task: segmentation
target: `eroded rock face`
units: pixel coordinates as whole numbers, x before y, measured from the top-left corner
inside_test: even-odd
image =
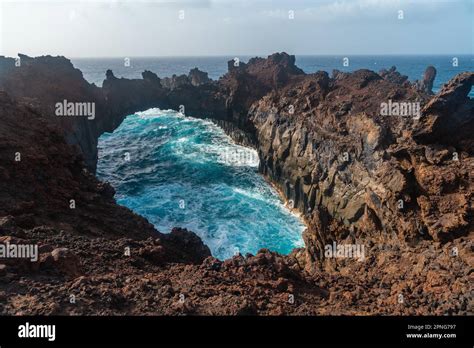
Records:
[[[161,83],[163,87],[172,90],[184,86],[195,86],[197,87],[206,84],[210,83],[213,81],[208,77],[208,73],[201,71],[197,68],[190,69],[189,75],[174,75],[171,77],[166,77],[162,79]]]
[[[275,53],[266,59],[260,58],[251,58],[248,63],[238,62],[232,59],[228,63],[229,71],[217,83],[217,90],[213,98],[224,104],[224,111],[218,110],[213,112],[212,118],[216,120],[220,126],[238,142],[247,145],[256,147],[256,131],[253,123],[249,118],[249,110],[252,104],[274,89],[279,88],[288,82],[303,76],[304,72],[295,65],[295,57],[284,53]]]
[[[474,127],[474,101],[468,97],[474,83],[474,74],[466,72],[458,75],[446,84],[439,93],[426,103],[422,111],[423,115],[419,124],[417,124],[414,136],[415,140],[424,143],[438,143],[446,145],[451,145],[472,155],[474,152],[474,139],[472,135]]]
[[[295,66],[293,56],[282,53],[241,63],[229,62],[229,72],[218,81],[207,81],[201,73],[171,87],[152,72],[145,71],[141,80],[117,78],[108,70],[102,89],[87,83],[67,59],[60,57],[21,58],[22,68],[15,67],[12,59],[0,57],[0,88],[8,93],[0,91],[0,235],[5,239],[38,244],[41,252],[38,264],[15,263],[0,259],[0,313],[9,314],[408,314],[465,314],[469,312],[469,273],[472,268],[472,145],[473,124],[472,101],[467,96],[473,85],[473,73],[458,74],[433,98],[392,68],[378,73],[366,71],[305,74]],[[284,257],[264,249],[256,255],[237,256],[224,262],[211,257],[208,248],[190,231],[175,229],[168,236],[157,232],[149,222],[115,203],[113,187],[94,178],[98,138],[104,131],[113,131],[128,114],[153,107],[179,108],[183,104],[190,115],[213,118],[236,140],[256,147],[261,158],[260,169],[304,217],[310,227],[304,232],[305,246]],[[55,117],[54,104],[62,99],[96,102],[96,119]],[[325,246],[334,242],[364,244],[365,253],[363,260],[326,258]],[[421,103],[420,117],[382,115],[382,103]],[[65,293],[78,294],[79,304],[62,303]],[[288,302],[291,294],[296,302]]]
[[[61,96],[70,100],[90,99],[96,101],[97,117],[94,121],[74,118],[51,118],[64,131],[67,142],[79,145],[89,167],[95,168],[97,138],[103,131],[113,131],[127,114],[153,107],[185,108],[187,114],[214,119],[237,141],[257,147],[261,160],[260,171],[274,182],[289,201],[305,215],[311,225],[314,220],[318,233],[306,232],[307,243],[320,243],[308,249],[320,250],[326,242],[370,234],[394,233],[404,240],[413,241],[427,237],[444,241],[467,233],[471,226],[469,222],[471,192],[469,170],[472,160],[473,101],[467,97],[473,82],[473,73],[462,73],[446,85],[438,95],[430,99],[429,94],[412,84],[393,67],[378,74],[367,69],[345,74],[335,70],[331,78],[325,71],[307,75],[295,66],[295,58],[285,53],[277,53],[266,58],[252,58],[248,63],[229,61],[229,72],[216,82],[209,81],[205,74],[196,69],[181,78],[161,79],[152,72],[145,71],[142,79],[132,80],[116,77],[109,70],[101,89],[87,83],[66,58],[41,57],[37,58],[22,57],[22,68],[12,67],[12,60],[2,59],[2,70],[7,72],[0,80],[0,86],[43,114],[50,115],[54,104]],[[408,103],[424,108],[415,115],[385,115],[381,110],[383,104]],[[23,81],[38,72],[66,88],[59,89],[39,78],[27,85]],[[425,84],[432,84],[436,71],[430,66],[425,75]],[[322,258],[315,250],[310,259]]]
[[[115,192],[109,184],[100,182],[87,169],[80,153],[65,141],[62,130],[27,105],[21,104],[13,100],[4,92],[0,92],[0,112],[1,118],[0,141],[0,235],[23,238],[23,229],[32,229],[39,225],[38,235],[45,226],[73,235],[83,235],[91,238],[98,237],[116,238],[123,237],[142,239],[150,237],[163,237],[162,244],[171,251],[167,253],[173,256],[174,260],[182,259],[197,262],[210,255],[209,251],[191,231],[176,231],[166,236],[162,235],[145,219],[135,214],[125,207],[117,205],[113,197]],[[60,261],[65,253],[58,251],[56,259]]]
[[[78,147],[90,171],[94,173],[96,169],[97,159],[97,148],[98,138],[105,132],[111,132],[118,127],[126,116],[137,111],[142,111],[152,107],[169,107],[166,98],[167,91],[162,87],[160,79],[153,72],[147,71],[143,72],[142,79],[125,79],[115,77],[112,71],[108,69],[102,88],[89,83],[84,79],[80,70],[74,68],[71,62],[63,57],[57,57],[45,56],[33,58],[21,55],[21,66],[15,66],[15,61],[10,58],[0,57],[0,89],[6,92],[12,97],[19,100],[35,109],[44,116],[46,120],[55,125],[63,131],[67,143]],[[57,103],[75,103],[86,103],[94,106],[94,114],[93,118],[85,116],[57,116]]]
[[[192,85],[195,86],[199,86],[211,82],[211,79],[209,79],[208,74],[209,73],[201,71],[197,68],[192,68],[194,69],[191,69],[188,76]]]
[[[20,66],[16,66],[13,58],[0,57],[0,89],[6,92],[15,99],[20,99],[43,115],[45,119],[63,130],[66,141],[70,144],[78,147],[90,171],[95,173],[98,155],[97,150],[98,138],[105,132],[111,132],[117,128],[126,116],[138,111],[143,111],[152,107],[180,109],[183,104],[187,114],[197,114],[201,112],[201,117],[212,117],[224,110],[223,98],[216,97],[216,88],[205,73],[196,68],[191,70],[190,74],[161,79],[152,71],[144,71],[141,79],[133,79],[117,78],[110,69],[107,72],[101,88],[87,82],[83,77],[81,71],[75,68],[69,60],[63,57],[44,56],[33,58],[20,54]],[[57,104],[65,101],[75,103],[84,103],[93,104],[95,113],[93,118],[77,116],[60,117],[56,114]]]
[[[470,171],[474,163],[469,152],[463,152],[462,144],[468,144],[474,131],[471,107],[472,101],[466,97],[472,86],[472,73],[461,74],[450,82],[439,94],[432,99],[395,75],[394,69],[379,75],[364,69],[349,74],[336,72],[332,80],[324,73],[313,74],[271,92],[253,104],[249,111],[250,118],[257,132],[257,145],[261,160],[260,171],[274,182],[297,209],[305,214],[311,226],[304,234],[308,253],[306,261],[323,260],[323,247],[333,241],[355,241],[361,238],[378,240],[380,236],[393,234],[403,241],[414,242],[427,238],[445,241],[470,233],[474,227],[471,220],[472,179]],[[381,116],[381,104],[393,102],[420,102],[424,107],[418,117]],[[455,124],[441,127],[443,121]],[[423,129],[413,136],[413,129]],[[416,141],[423,139],[424,145]]]
[[[387,80],[394,83],[407,86],[409,85],[408,76],[404,75],[402,75],[397,71],[395,66],[392,66],[389,70],[384,69],[379,72],[379,75],[386,80]]]
[[[421,82],[421,86],[420,86],[423,91],[431,95],[433,94],[432,90],[434,81],[436,76],[436,71],[435,67],[431,66],[429,66],[425,71],[423,78]]]
[[[188,76],[184,75],[174,75],[171,77],[166,77],[162,79],[162,85],[166,88],[172,90],[179,87],[186,85],[190,85],[191,84],[188,78]]]

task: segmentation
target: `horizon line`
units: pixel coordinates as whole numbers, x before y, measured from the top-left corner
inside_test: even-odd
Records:
[[[59,54],[55,55],[51,54],[31,55],[19,52],[14,56],[4,55],[0,55],[7,58],[14,58],[18,56],[18,54],[23,54],[33,58],[45,56],[58,57],[64,57],[70,59],[112,59],[135,58],[212,58],[247,57],[251,58],[256,57],[260,57],[264,58],[276,53],[285,53],[297,57],[368,57],[372,56],[377,57],[385,57],[416,56],[421,57],[444,56],[448,57],[467,56],[474,56],[474,53],[424,53],[420,54],[416,53],[393,53],[383,54],[379,53],[355,54],[333,54],[329,53],[319,54],[308,53],[300,54],[293,54],[283,51],[279,51],[269,54],[230,54],[208,55],[142,55],[132,56],[128,55],[104,56],[77,56],[71,55],[71,56]]]
[[[88,59],[92,58],[99,59],[104,59],[143,58],[214,58],[247,57],[251,58],[256,57],[260,57],[265,58],[276,53],[286,53],[291,56],[300,57],[367,57],[372,56],[376,57],[399,56],[416,56],[420,57],[441,56],[451,57],[462,56],[474,56],[474,53],[445,53],[441,54],[435,53],[423,53],[425,54],[409,53],[383,54],[378,53],[370,54],[319,54],[306,53],[304,54],[293,54],[283,51],[279,51],[269,54],[230,54],[208,55],[147,55],[127,56],[123,55],[117,56],[63,56],[73,59]]]

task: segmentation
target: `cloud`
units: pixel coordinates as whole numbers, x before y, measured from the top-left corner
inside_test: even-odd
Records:
[[[338,0],[334,1],[327,1],[318,6],[306,7],[299,15],[303,18],[310,19],[314,19],[325,22],[333,21],[337,21],[345,19],[362,19],[367,18],[384,20],[392,14],[395,19],[399,10],[403,10],[407,14],[411,15],[411,18],[423,18],[423,13],[441,12],[444,8],[453,4],[456,0],[448,2],[444,1],[428,0],[413,0],[409,2],[400,0]]]
[[[52,54],[61,54],[70,56],[193,55],[259,54],[285,50],[295,53],[315,53],[330,54],[335,52],[354,53],[415,53],[472,52],[472,1],[400,0],[183,0],[143,0],[138,2],[110,0],[41,0],[25,0],[13,3],[9,0],[0,0],[4,13],[0,34],[1,54],[13,55],[20,51],[31,55]],[[186,11],[186,20],[178,20],[178,12],[181,8]],[[404,11],[404,22],[397,19],[399,8]],[[290,20],[289,10],[294,11],[294,20]]]

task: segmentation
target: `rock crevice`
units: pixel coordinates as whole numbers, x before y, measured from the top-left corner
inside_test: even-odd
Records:
[[[108,70],[102,88],[89,84],[67,58],[49,56],[33,58],[22,55],[20,68],[12,58],[0,57],[0,235],[41,244],[42,256],[37,264],[25,267],[0,260],[0,296],[17,292],[19,274],[32,271],[27,288],[40,287],[61,296],[69,285],[90,301],[78,307],[47,308],[44,294],[38,295],[38,302],[10,301],[0,309],[4,313],[150,313],[148,303],[155,303],[161,314],[197,313],[219,314],[324,314],[327,307],[335,313],[466,313],[467,271],[473,267],[469,252],[472,247],[472,185],[474,117],[473,100],[468,97],[474,81],[474,72],[458,74],[434,96],[429,93],[436,73],[428,68],[423,89],[392,68],[378,73],[367,70],[306,74],[295,65],[295,57],[279,52],[266,58],[253,58],[247,63],[229,61],[229,72],[215,82],[196,69],[181,77],[161,78],[147,70],[140,79],[117,78]],[[177,230],[168,235],[157,232],[147,220],[114,203],[114,188],[95,179],[98,137],[117,128],[127,115],[154,107],[182,110],[188,115],[213,119],[237,142],[256,147],[260,158],[259,171],[275,185],[293,208],[301,212],[309,227],[304,233],[305,246],[284,257],[264,250],[253,256],[239,256],[224,262],[210,258],[209,250],[192,232]],[[367,257],[361,262],[348,259],[327,259],[324,248],[335,243],[364,245]],[[96,118],[55,116],[55,104],[62,101],[95,103]],[[420,103],[420,114],[382,116],[382,103]],[[159,288],[166,303],[157,303],[138,288]],[[279,302],[284,296],[297,292],[302,302],[293,307]],[[95,302],[85,294],[92,291],[106,292],[109,304]],[[185,292],[194,300],[188,305],[174,305],[173,300]],[[400,307],[397,298],[408,291],[411,306]],[[57,277],[73,278],[73,282],[57,286]],[[122,258],[125,246],[133,250],[131,258]],[[42,274],[45,283],[37,284],[36,273]],[[224,279],[213,296],[216,279]],[[206,292],[212,304],[197,294]],[[449,258],[455,247],[458,258]],[[129,302],[138,292],[145,295]],[[434,309],[426,303],[440,302]],[[450,274],[441,271],[449,264]],[[235,298],[236,287],[243,296]],[[428,271],[429,263],[438,267]],[[380,298],[375,305],[369,299]],[[71,199],[77,207],[71,210]],[[98,281],[107,284],[97,288]]]

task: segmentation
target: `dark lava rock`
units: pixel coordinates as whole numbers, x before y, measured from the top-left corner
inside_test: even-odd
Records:
[[[230,61],[228,73],[217,81],[207,80],[205,73],[194,70],[188,75],[162,79],[152,72],[144,72],[141,79],[117,78],[108,70],[102,88],[89,84],[65,57],[22,57],[22,67],[15,67],[13,58],[0,57],[0,234],[6,239],[42,245],[39,264],[2,261],[9,268],[0,279],[1,314],[158,314],[162,315],[193,314],[213,315],[266,314],[336,315],[341,314],[455,314],[468,312],[469,272],[472,267],[472,183],[474,118],[473,101],[467,97],[474,81],[474,73],[463,73],[450,80],[435,97],[429,94],[436,73],[428,68],[421,90],[393,69],[377,73],[364,69],[349,73],[335,71],[331,78],[325,71],[307,75],[295,65],[294,56],[279,52],[266,58],[253,58],[237,67]],[[260,172],[271,180],[309,225],[304,234],[305,247],[285,256],[262,249],[256,256],[238,256],[222,262],[211,258],[209,248],[192,232],[176,228],[169,234],[158,233],[146,219],[115,203],[113,188],[93,176],[97,160],[97,138],[104,132],[112,132],[128,114],[153,107],[177,109],[182,104],[189,115],[212,118],[237,141],[257,147],[260,159]],[[96,119],[56,117],[54,104],[62,100],[95,102]],[[364,259],[325,257],[324,246],[333,242],[365,245]],[[390,102],[421,102],[421,117],[381,116],[381,104]],[[64,303],[65,294],[75,294],[76,303]],[[397,301],[401,293],[407,301],[403,306]],[[70,199],[75,199],[76,209],[70,209]],[[81,281],[70,279],[82,275]]]

